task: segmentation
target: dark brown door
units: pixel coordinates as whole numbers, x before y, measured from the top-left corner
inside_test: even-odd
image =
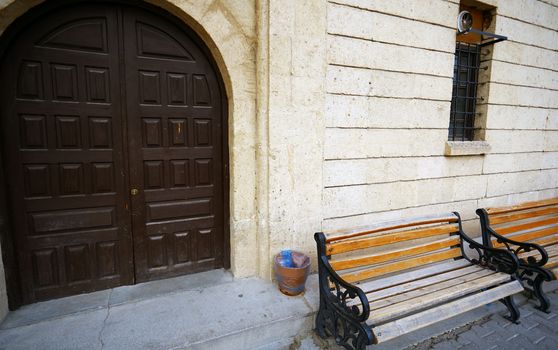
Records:
[[[145,10],[105,4],[101,5],[81,5],[51,12],[32,23],[17,38],[4,57],[0,68],[1,80],[0,112],[13,235],[24,303],[47,299],[163,277],[223,267],[224,238],[222,123],[223,119],[222,100],[217,75],[197,42],[174,24]]]
[[[171,24],[145,11],[131,10],[124,13],[124,27],[129,144],[130,184],[132,190],[138,189],[138,194],[131,196],[136,275],[139,281],[210,269],[223,265],[223,253],[222,124],[221,98],[217,78],[211,66],[195,43],[183,32]]]

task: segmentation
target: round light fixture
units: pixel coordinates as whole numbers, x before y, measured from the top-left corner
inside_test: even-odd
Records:
[[[457,20],[457,25],[458,31],[460,34],[464,34],[468,33],[471,29],[473,24],[473,18],[470,12],[466,11],[463,11],[459,13]]]

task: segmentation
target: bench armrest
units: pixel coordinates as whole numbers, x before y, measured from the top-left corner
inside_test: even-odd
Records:
[[[534,243],[516,241],[496,233],[488,224],[488,213],[483,209],[479,209],[476,211],[480,218],[484,244],[492,246],[492,242],[491,237],[494,237],[498,243],[503,244],[506,249],[518,257],[520,263],[527,265],[544,266],[548,260],[548,255],[545,249],[539,245]],[[523,252],[529,252],[532,251],[537,251],[539,256],[529,256],[527,259],[519,258],[519,254]],[[513,246],[516,246],[515,250]]]
[[[512,275],[516,273],[519,267],[519,260],[514,254],[507,250],[490,247],[474,240],[463,232],[461,224],[461,219],[459,219],[459,233],[461,240],[461,248],[463,257],[474,264],[485,266],[493,270],[506,273]],[[478,259],[470,258],[466,253],[464,249],[466,245],[470,248],[476,251],[478,255]],[[459,217],[458,213],[455,214]]]
[[[318,246],[318,266],[320,294],[321,302],[326,302],[328,306],[332,307],[338,312],[358,322],[364,322],[368,319],[370,312],[369,302],[364,292],[356,286],[344,280],[333,270],[325,253],[325,237],[323,233],[319,232],[314,235]],[[355,305],[350,306],[348,302],[358,298],[361,304],[361,309]]]

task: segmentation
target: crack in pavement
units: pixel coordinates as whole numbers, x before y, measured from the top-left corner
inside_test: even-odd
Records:
[[[110,315],[110,308],[111,310],[110,302],[112,294],[114,289],[111,289],[111,290],[107,299],[107,313],[104,320],[100,331],[98,335],[98,340],[100,344],[100,350],[102,350],[103,349],[105,344],[104,343],[102,339],[102,335],[106,327],[106,323]]]

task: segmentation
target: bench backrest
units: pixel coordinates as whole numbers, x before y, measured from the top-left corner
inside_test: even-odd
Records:
[[[483,209],[478,209],[477,213],[480,217],[483,228],[483,238],[485,244],[491,244],[496,247],[503,245],[496,242],[495,238],[490,239],[485,227],[490,227],[494,232],[520,242],[529,242],[536,243],[543,246],[550,244],[558,243],[558,197],[539,201],[528,202],[517,205],[501,207],[494,207]]]
[[[330,258],[329,262],[331,266],[342,278],[348,282],[354,283],[392,273],[434,263],[461,257],[460,220],[458,216],[452,213],[444,215],[412,218],[395,222],[388,222],[365,227],[339,231],[325,232],[325,254]]]

